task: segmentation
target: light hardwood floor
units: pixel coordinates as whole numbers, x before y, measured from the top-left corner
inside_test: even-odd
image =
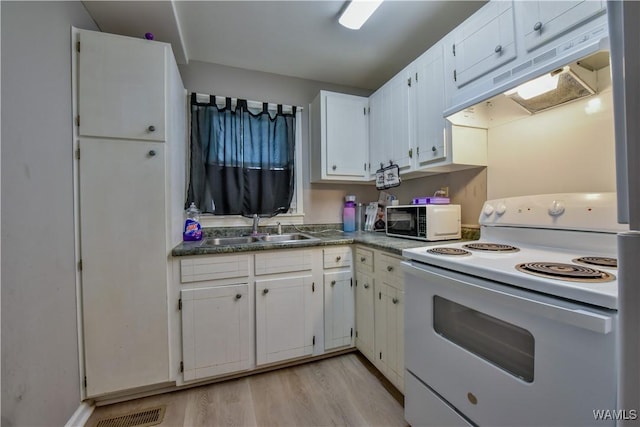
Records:
[[[97,407],[85,427],[93,427],[102,417],[117,416],[132,411],[165,404],[166,408],[164,419],[160,426],[297,426],[408,426],[403,417],[402,398],[360,354],[350,353],[320,361],[228,381],[107,406]]]

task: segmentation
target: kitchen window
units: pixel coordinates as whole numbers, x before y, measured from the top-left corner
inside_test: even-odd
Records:
[[[203,211],[203,221],[218,225],[243,225],[247,222],[241,216],[248,217],[257,214],[263,217],[270,217],[276,214],[289,216],[292,221],[302,214],[300,185],[302,181],[299,167],[301,155],[300,107],[277,105],[209,95],[191,94],[190,158],[189,183],[186,205],[194,202]]]

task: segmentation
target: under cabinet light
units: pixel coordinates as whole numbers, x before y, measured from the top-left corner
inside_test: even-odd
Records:
[[[361,28],[362,26],[381,4],[383,0],[351,0],[349,4],[342,14],[339,19],[339,23],[345,27],[350,29],[357,30]]]

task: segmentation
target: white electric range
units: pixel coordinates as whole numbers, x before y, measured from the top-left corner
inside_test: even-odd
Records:
[[[616,410],[616,350],[617,324],[616,234],[626,229],[616,223],[616,201],[614,193],[572,193],[516,197],[487,201],[480,216],[481,236],[479,241],[453,243],[404,250],[405,292],[405,349],[406,365],[405,416],[411,424],[526,425],[613,425],[612,420],[597,420],[596,410]]]

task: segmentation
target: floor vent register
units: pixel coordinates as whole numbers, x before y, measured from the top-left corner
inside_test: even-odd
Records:
[[[100,419],[95,425],[95,427],[144,427],[158,425],[163,421],[166,405],[162,405],[162,406],[140,410],[122,415]]]

